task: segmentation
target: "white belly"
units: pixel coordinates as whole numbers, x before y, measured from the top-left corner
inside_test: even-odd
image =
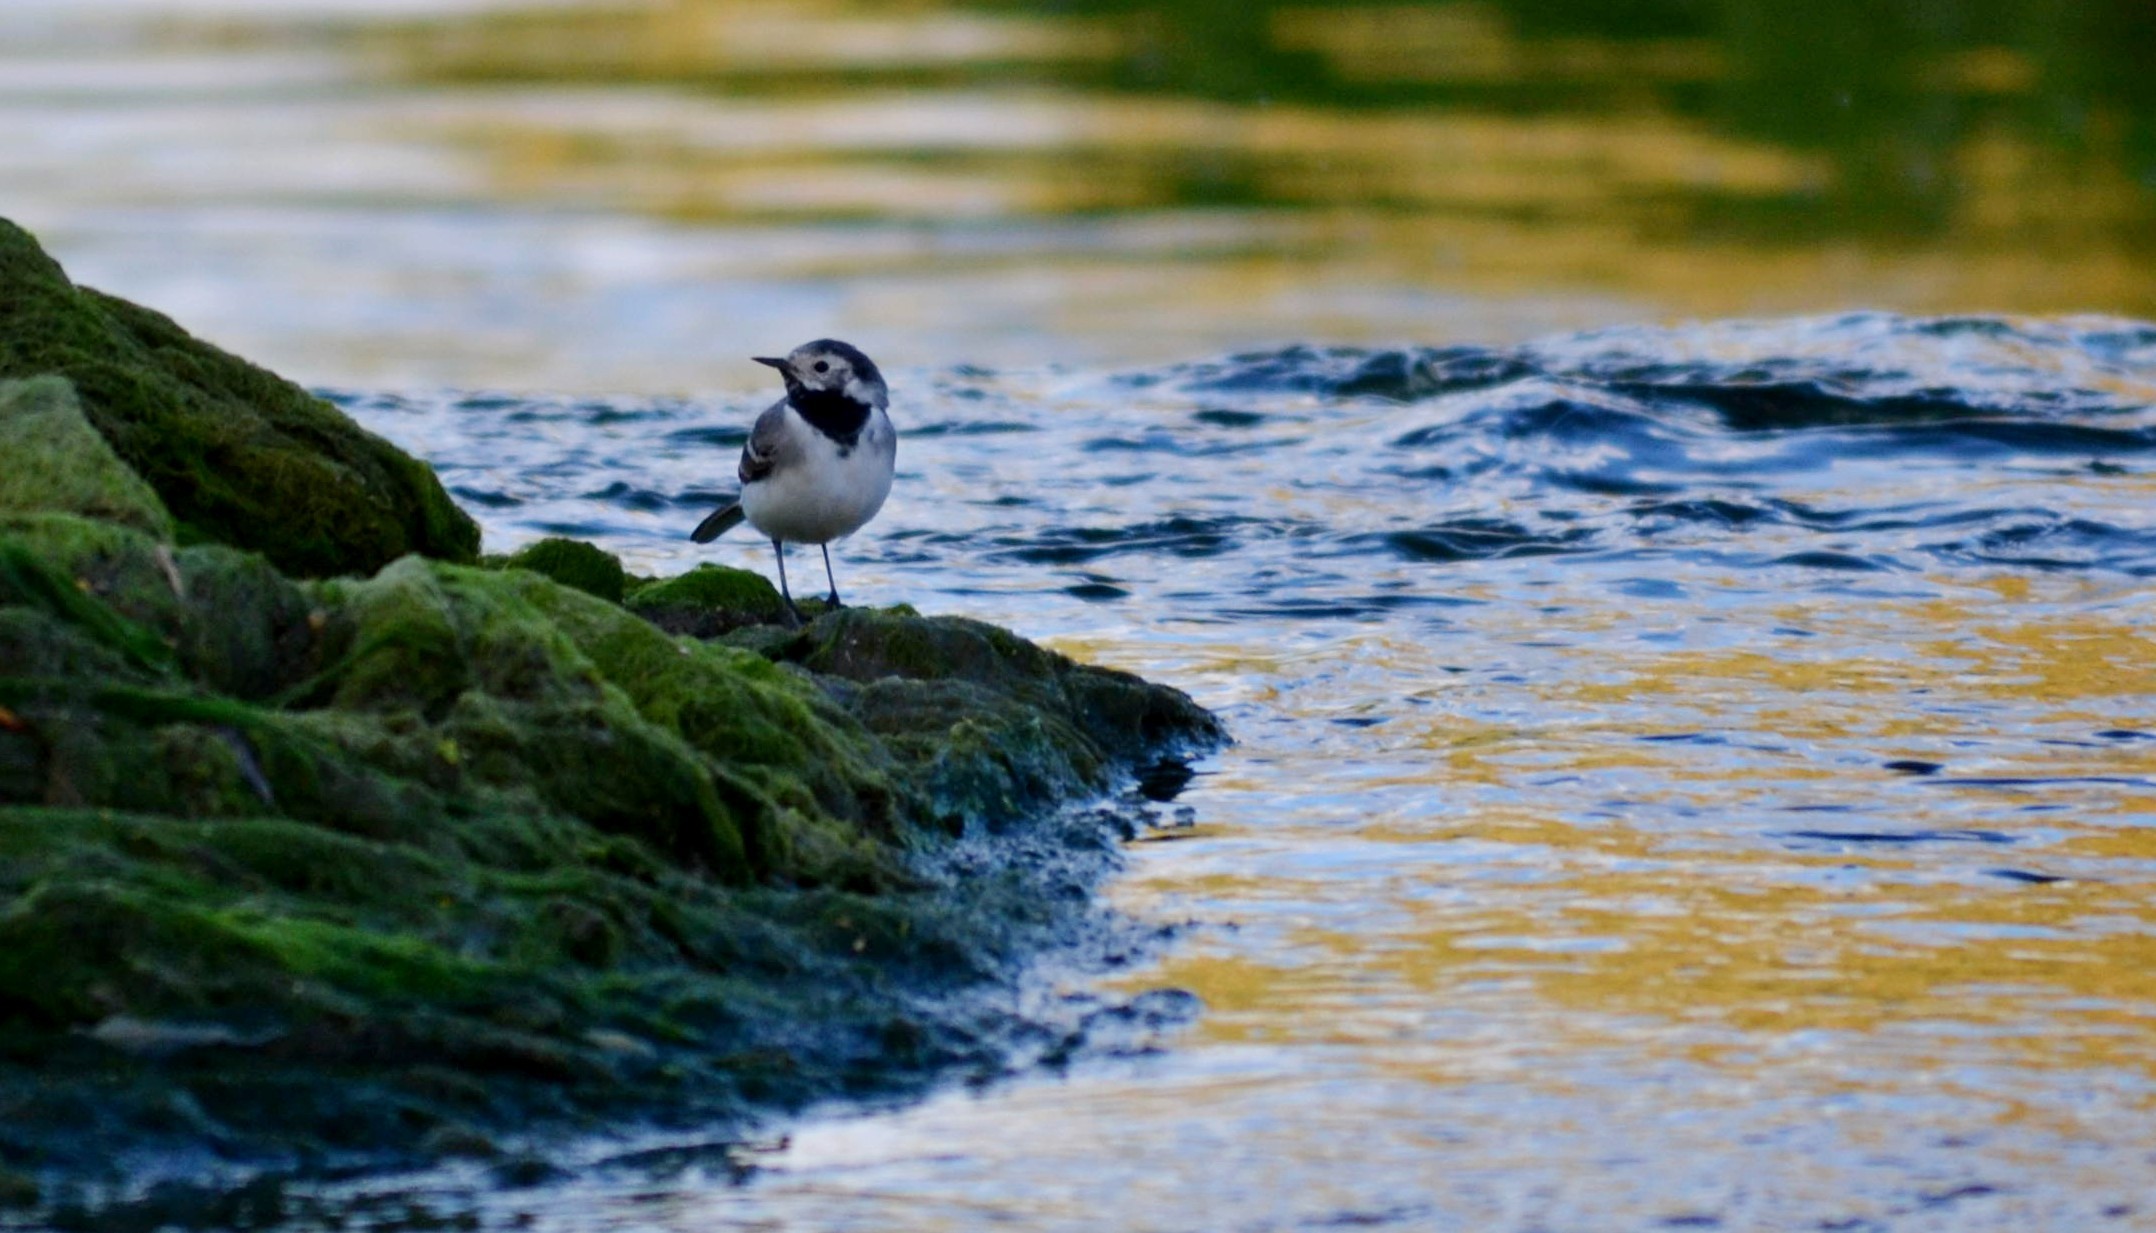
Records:
[[[804,425],[805,448],[767,478],[745,486],[740,501],[747,521],[766,536],[790,543],[822,544],[853,533],[875,516],[888,496],[893,475],[894,435],[888,421],[878,415],[863,432],[854,447],[842,455],[836,443]]]

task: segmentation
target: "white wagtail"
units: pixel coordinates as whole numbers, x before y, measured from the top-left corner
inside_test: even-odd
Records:
[[[822,546],[832,607],[841,607],[828,554],[828,543],[858,530],[878,513],[892,485],[897,434],[886,413],[889,393],[878,368],[863,352],[845,342],[825,338],[804,344],[784,358],[754,357],[757,362],[780,370],[787,396],[757,417],[737,469],[742,488],[739,498],[705,518],[690,535],[694,542],[708,542],[744,520],[771,539],[777,553],[781,591],[794,624],[801,620],[786,581],[784,547],[789,542]]]

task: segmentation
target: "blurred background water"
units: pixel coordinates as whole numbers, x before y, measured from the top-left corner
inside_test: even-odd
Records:
[[[322,382],[650,391],[740,385],[739,356],[781,338],[835,334],[918,364],[1173,361],[1248,343],[1517,340],[1556,330],[1629,321],[1842,309],[2156,312],[2156,12],[2140,0],[1814,0],[1504,0],[1379,4],[810,0],[10,0],[0,14],[0,199],[90,282],[158,304],[245,354]]]
[[[1175,938],[1128,971],[1046,973],[1046,997],[1194,991],[1195,1019],[1141,1023],[1074,1062],[892,1109],[820,1112],[708,1171],[586,1170],[537,1189],[474,1197],[462,1174],[410,1183],[410,1196],[491,1223],[566,1229],[2064,1229],[2156,1227],[2156,327],[2156,195],[2156,9],[2016,0],[1521,0],[1432,4],[312,0],[10,0],[0,11],[0,211],[37,231],[80,280],[154,305],[222,344],[327,390],[362,420],[433,461],[500,550],[545,533],[591,537],[651,573],[711,558],[768,569],[768,548],[681,538],[730,487],[733,448],[768,393],[747,357],[828,333],[860,343],[893,374],[904,443],[891,507],[835,557],[849,597],[971,614],[1185,687],[1226,715],[1241,740],[1161,808],[1110,898]]]

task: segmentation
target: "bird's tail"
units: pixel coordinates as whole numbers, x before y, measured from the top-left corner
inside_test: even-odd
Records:
[[[690,538],[697,543],[709,542],[744,520],[745,514],[738,501],[717,510],[702,521],[692,532]]]

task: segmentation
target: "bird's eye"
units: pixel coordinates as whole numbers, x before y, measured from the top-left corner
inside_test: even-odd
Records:
[[[819,373],[826,373],[829,369],[829,362],[820,360],[813,365],[814,370]]]

